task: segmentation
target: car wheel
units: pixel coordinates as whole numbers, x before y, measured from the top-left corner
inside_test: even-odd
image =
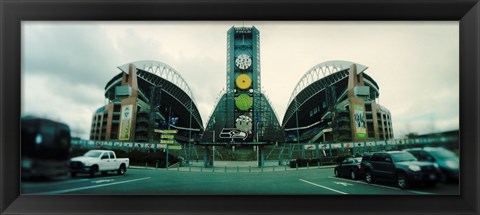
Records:
[[[92,166],[92,168],[91,168],[89,173],[90,175],[90,177],[94,177],[95,175],[98,171],[98,166]]]
[[[432,181],[434,182],[427,182],[426,185],[428,187],[435,187],[437,183],[438,182]]]
[[[101,171],[102,175],[105,175],[103,176],[107,175],[107,171],[102,171],[102,173]]]
[[[124,164],[123,163],[117,171],[118,175],[124,175],[126,171],[126,168]]]
[[[77,175],[77,173],[75,172],[71,172],[71,177],[76,177]]]
[[[374,181],[374,179],[371,171],[369,170],[367,170],[365,174],[365,180],[369,183],[373,183]]]
[[[339,177],[339,174],[337,169],[334,169],[334,173],[335,177]]]
[[[405,174],[403,173],[399,173],[397,176],[397,183],[398,187],[400,187],[402,189],[407,189],[409,187],[409,183],[407,178]]]
[[[350,175],[350,176],[352,180],[356,180],[357,178],[357,176],[354,170],[351,170]]]

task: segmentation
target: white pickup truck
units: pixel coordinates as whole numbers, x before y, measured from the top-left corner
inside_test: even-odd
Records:
[[[117,158],[115,152],[110,150],[91,150],[87,152],[82,156],[75,157],[70,160],[70,172],[72,177],[74,177],[79,173],[88,173],[92,178],[98,171],[105,175],[109,171],[116,171],[120,175],[124,175],[129,165],[129,158]]]

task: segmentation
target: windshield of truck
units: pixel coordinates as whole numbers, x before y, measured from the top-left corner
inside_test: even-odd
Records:
[[[84,156],[91,157],[99,157],[102,152],[98,151],[90,151],[86,153],[85,152]]]
[[[401,162],[410,161],[414,161],[418,160],[411,154],[406,152],[404,153],[392,153],[390,154],[392,158],[395,162]]]

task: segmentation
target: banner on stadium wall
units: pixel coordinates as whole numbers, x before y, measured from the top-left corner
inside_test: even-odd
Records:
[[[95,142],[90,140],[88,141],[88,145],[95,145]]]
[[[103,146],[104,145],[107,146],[111,146],[114,144],[111,142],[104,142]]]
[[[154,146],[154,144],[150,143],[146,143],[145,146],[147,148],[153,148]]]
[[[335,144],[331,144],[331,148],[334,149],[342,148],[342,144],[340,143],[333,143]]]
[[[129,140],[130,138],[131,128],[131,124],[133,112],[133,105],[125,105],[123,106],[122,106],[120,119],[119,134],[119,140]]]
[[[343,143],[343,147],[346,148],[352,148],[353,147],[353,143]]]
[[[375,146],[376,145],[375,142],[366,142],[366,146]]]
[[[312,144],[306,144],[305,146],[304,144],[304,149],[307,150],[315,150],[316,149],[316,145]]]
[[[121,147],[122,146],[122,142],[115,142],[114,145],[116,147]]]
[[[365,145],[366,144],[362,142],[358,142],[354,144],[354,147],[364,147]]]
[[[383,141],[380,141],[376,142],[377,147],[379,145],[383,145],[383,146],[387,144]]]
[[[365,115],[365,110],[364,105],[357,104],[353,104],[354,110],[354,119],[356,138],[367,138],[366,124]]]
[[[143,143],[135,143],[135,147],[140,148],[144,148],[145,146],[145,144]]]
[[[125,147],[129,147],[129,148],[133,147],[133,143],[129,142],[124,142],[123,145]]]
[[[167,147],[167,145],[165,144],[157,144],[157,148],[160,149],[166,149]]]
[[[388,145],[396,145],[396,142],[393,140],[388,140],[386,141]]]
[[[319,144],[319,149],[330,149],[330,144]]]

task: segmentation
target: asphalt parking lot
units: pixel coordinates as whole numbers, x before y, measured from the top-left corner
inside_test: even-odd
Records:
[[[119,176],[114,173],[104,175],[98,174],[94,179],[82,174],[74,178],[66,176],[47,181],[25,181],[21,183],[21,194],[102,194],[113,195],[124,194],[133,195],[137,194],[142,195],[148,194],[157,195],[174,195],[178,194],[195,195],[240,194],[251,195],[274,194],[286,195],[297,194],[340,195],[352,194],[357,195],[371,194],[376,195],[459,195],[459,183],[440,183],[433,187],[414,187],[405,191],[396,187],[394,182],[380,181],[374,184],[369,184],[362,180],[352,180],[344,178],[338,178],[333,175],[333,168],[329,167],[323,168],[316,168],[286,169],[279,167],[275,170],[271,168],[262,170],[256,167],[248,171],[247,166],[237,172],[235,167],[230,167],[224,172],[225,168],[210,169],[186,168],[178,169],[173,168],[168,170],[151,168],[129,168],[125,175]]]

